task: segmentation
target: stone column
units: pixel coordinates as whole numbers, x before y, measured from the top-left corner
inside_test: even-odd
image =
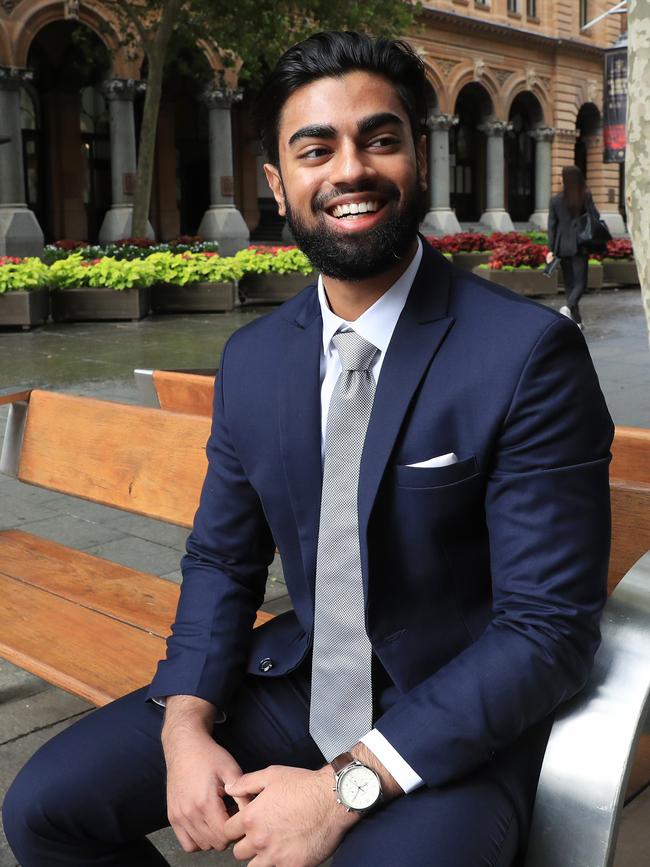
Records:
[[[198,232],[204,239],[218,241],[221,255],[231,255],[248,245],[250,236],[248,228],[241,214],[234,204],[234,188],[231,123],[231,105],[242,98],[242,91],[225,88],[218,88],[206,92],[203,97],[209,109],[210,172],[210,206],[203,216]]]
[[[25,193],[21,121],[20,114],[20,85],[32,79],[31,70],[0,67],[0,255],[25,256],[38,256],[43,252],[44,240],[42,231],[33,212],[27,207]]]
[[[428,117],[427,124],[430,131],[429,152],[429,208],[421,227],[421,231],[426,234],[452,234],[462,231],[455,214],[450,207],[450,172],[449,149],[449,130],[459,122],[459,117],[450,115],[435,114]]]
[[[504,206],[504,136],[511,128],[511,123],[502,121],[487,121],[478,128],[487,135],[487,185],[486,208],[479,221],[495,231],[514,231],[514,226],[511,219]]]
[[[104,82],[102,89],[109,106],[110,140],[111,154],[112,206],[106,214],[99,232],[99,240],[102,245],[119,239],[129,237],[132,233],[132,221],[137,162],[134,110],[133,102],[136,94],[143,92],[147,83],[130,79],[109,79]],[[154,238],[153,230],[149,224],[147,235]]]
[[[555,135],[555,129],[548,127],[540,127],[528,133],[535,142],[535,210],[528,219],[536,228],[546,231],[548,220],[548,210],[551,193],[551,160],[552,142]]]

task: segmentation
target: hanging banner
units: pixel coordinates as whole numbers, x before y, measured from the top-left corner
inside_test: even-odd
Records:
[[[604,163],[623,163],[625,159],[626,135],[627,81],[627,47],[610,49],[605,52],[604,89],[604,112],[603,121]]]

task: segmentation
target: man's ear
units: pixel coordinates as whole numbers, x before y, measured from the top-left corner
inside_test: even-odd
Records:
[[[426,135],[422,135],[416,146],[416,157],[418,172],[418,178],[420,189],[424,190],[428,189],[429,178],[428,177],[428,167],[427,142]]]
[[[278,206],[278,212],[280,216],[286,216],[285,198],[284,189],[279,169],[271,163],[265,163],[263,167],[268,183]]]

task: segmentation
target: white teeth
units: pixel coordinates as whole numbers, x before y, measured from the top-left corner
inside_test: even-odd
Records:
[[[366,201],[368,202],[350,203],[338,205],[332,210],[332,216],[338,218],[377,211],[381,205],[376,201]]]

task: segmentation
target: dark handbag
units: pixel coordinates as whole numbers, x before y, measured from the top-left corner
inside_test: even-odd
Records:
[[[593,204],[593,201],[589,198],[586,211],[576,219],[576,237],[578,249],[584,252],[603,252],[608,242],[613,238],[606,224],[598,215]]]

